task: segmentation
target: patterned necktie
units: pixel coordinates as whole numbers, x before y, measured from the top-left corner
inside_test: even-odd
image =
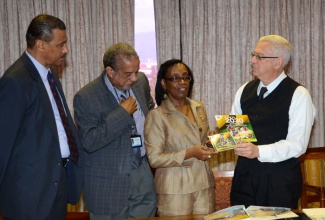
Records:
[[[78,155],[78,149],[76,143],[75,138],[71,130],[71,128],[64,109],[63,106],[61,99],[58,92],[57,87],[52,75],[49,70],[47,77],[50,87],[52,92],[59,111],[60,116],[66,133],[68,141],[68,143],[70,151],[70,159],[77,165],[79,153]]]
[[[121,93],[120,98],[122,102],[122,100],[125,101],[126,99],[126,92],[125,91]]]
[[[268,91],[266,87],[262,87],[259,94],[259,100],[262,100],[264,98],[264,94]]]
[[[140,147],[134,147],[133,149],[133,153],[132,168],[136,169],[141,165],[142,159],[141,155],[141,151]]]
[[[133,169],[137,169],[141,164],[142,160],[141,154],[141,150],[140,147],[136,147],[134,148],[133,149],[133,154],[132,167]],[[127,99],[126,91],[124,92],[122,92],[120,96],[121,101]],[[134,131],[131,132],[136,133],[137,129],[136,131],[136,124],[134,127]],[[131,114],[132,118],[134,117]]]

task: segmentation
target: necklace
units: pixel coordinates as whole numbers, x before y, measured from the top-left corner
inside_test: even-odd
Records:
[[[189,114],[189,112],[190,108],[188,104],[184,104],[186,105],[186,113],[182,112],[184,111],[178,107],[175,108],[179,109],[177,110],[187,117]]]

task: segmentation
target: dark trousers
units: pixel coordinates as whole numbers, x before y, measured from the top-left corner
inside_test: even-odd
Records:
[[[62,169],[61,176],[60,180],[58,184],[58,189],[56,197],[54,203],[50,212],[48,216],[45,220],[64,220],[66,219],[67,201],[67,174],[66,169],[68,166],[65,169],[63,166]]]
[[[146,157],[144,157],[141,164],[138,169],[133,169],[131,175],[131,182],[129,192],[129,203],[123,208],[122,208],[121,212],[115,215],[98,215],[90,212],[90,220],[118,220],[132,218],[143,218],[154,217],[156,212],[156,196],[155,187],[151,170],[148,161]]]
[[[266,174],[263,173],[259,175],[254,174],[247,170],[246,172],[236,172],[233,179],[231,193],[231,205],[244,205],[247,207],[251,205],[264,206],[285,207],[293,209],[297,208],[299,198],[300,198],[302,187],[302,176],[300,168],[298,163],[298,166],[295,166],[290,169],[282,170],[274,170],[274,172]]]

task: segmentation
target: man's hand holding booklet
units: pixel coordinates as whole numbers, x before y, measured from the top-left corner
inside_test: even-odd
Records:
[[[208,136],[212,146],[213,146],[214,150],[219,152],[222,151],[234,149],[239,141],[256,142],[257,140],[251,124],[247,115],[215,115],[217,126],[220,133]]]

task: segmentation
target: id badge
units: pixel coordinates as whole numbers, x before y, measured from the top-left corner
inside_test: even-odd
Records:
[[[133,148],[142,147],[142,140],[141,135],[137,134],[133,134],[130,136],[132,145]]]

